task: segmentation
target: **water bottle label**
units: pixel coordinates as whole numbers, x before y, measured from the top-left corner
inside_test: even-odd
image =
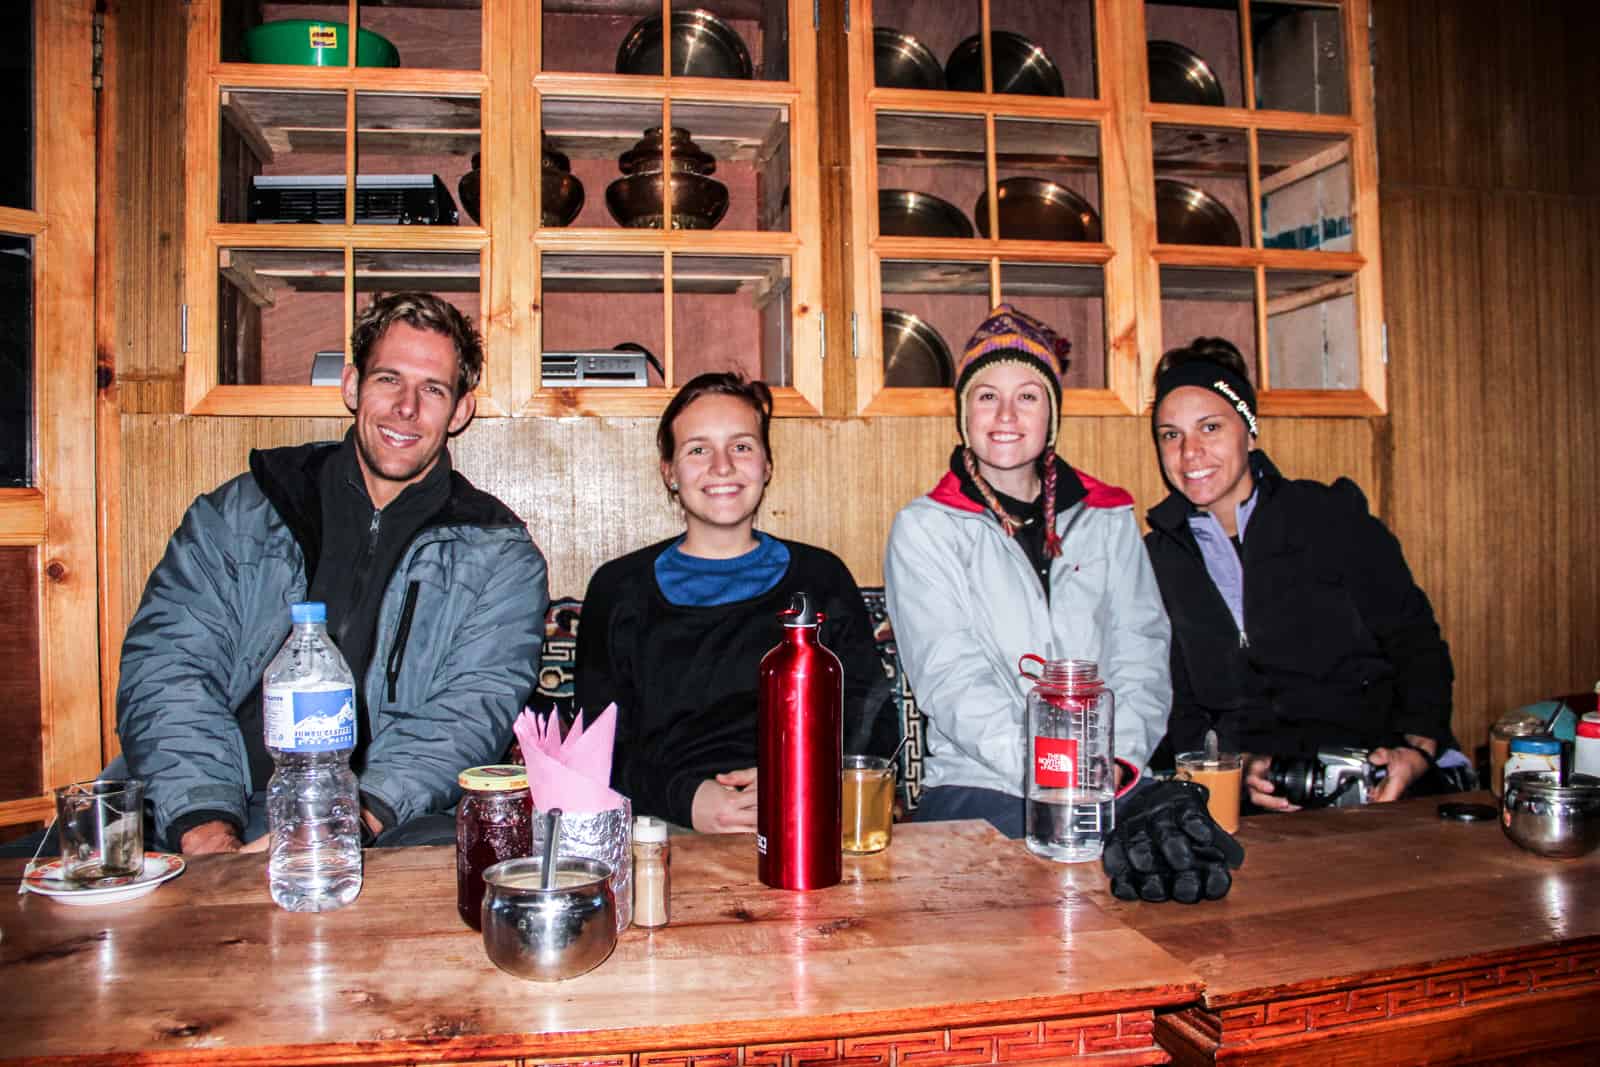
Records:
[[[265,690],[263,706],[267,746],[281,750],[303,752],[330,751],[354,748],[356,740],[356,719],[353,689],[348,687],[313,691],[277,687]]]
[[[1078,743],[1077,739],[1036,736],[1034,740],[1034,775],[1036,784],[1043,788],[1075,788],[1078,783],[1077,765],[1078,761]]]

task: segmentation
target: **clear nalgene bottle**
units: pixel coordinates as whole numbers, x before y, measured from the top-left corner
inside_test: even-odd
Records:
[[[1099,677],[1096,662],[1084,660],[1046,661],[1030,654],[1022,659],[1040,664],[1040,674],[1022,673],[1037,682],[1027,698],[1026,713],[1027,749],[1025,834],[1027,847],[1036,854],[1062,863],[1095,860],[1101,856],[1104,840],[1112,828],[1115,774],[1112,749],[1114,697]]]
[[[263,675],[265,740],[277,766],[268,788],[268,812],[271,835],[269,882],[272,899],[286,910],[300,912],[329,911],[348,904],[359,894],[363,878],[357,781],[348,764],[356,739],[356,714],[352,673],[326,632],[326,607],[318,602],[291,605],[292,632]]]

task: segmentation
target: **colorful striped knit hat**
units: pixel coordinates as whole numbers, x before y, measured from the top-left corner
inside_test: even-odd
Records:
[[[958,430],[964,445],[969,445],[966,426],[966,407],[973,380],[981,369],[997,362],[1013,362],[1036,372],[1050,388],[1051,410],[1047,425],[1046,450],[1053,449],[1061,409],[1062,379],[1069,363],[1070,343],[1060,337],[1042,321],[1016,309],[1008,303],[1001,303],[977,328],[964,350],[958,366],[955,387]]]

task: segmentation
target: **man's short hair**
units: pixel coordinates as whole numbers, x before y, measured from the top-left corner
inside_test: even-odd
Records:
[[[414,291],[403,291],[376,298],[356,315],[351,337],[352,359],[358,373],[364,375],[371,351],[393,323],[403,322],[414,328],[443,334],[453,342],[457,356],[457,377],[455,395],[458,400],[477,387],[482,375],[483,357],[482,337],[475,325],[456,307],[433,294]]]

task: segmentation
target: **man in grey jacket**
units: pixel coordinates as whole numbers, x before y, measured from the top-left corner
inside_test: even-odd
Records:
[[[238,850],[265,832],[264,789],[273,768],[261,737],[261,674],[289,632],[289,604],[316,599],[328,605],[329,629],[356,677],[359,735],[351,763],[360,781],[364,840],[385,845],[452,839],[451,821],[441,815],[456,802],[460,769],[497,760],[510,742],[512,722],[534,686],[547,594],[545,561],[515,513],[453,471],[445,442],[472,419],[483,358],[479,332],[457,309],[428,293],[398,293],[375,301],[358,315],[341,389],[356,421],[344,440],[252,452],[249,472],[193,502],[149,581],[123,645],[117,723],[129,775],[145,780],[158,837],[186,854]]]

